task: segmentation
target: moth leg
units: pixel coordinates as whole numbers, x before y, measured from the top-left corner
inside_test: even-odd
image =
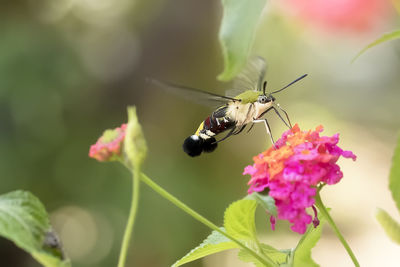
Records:
[[[290,120],[286,111],[282,109],[279,105],[278,103],[277,106],[282,112],[284,112],[289,123],[289,124],[283,119],[281,115],[275,107],[273,106],[269,108],[260,115],[259,118],[261,118],[263,116],[272,109],[273,109],[278,116],[290,130],[292,127]]]
[[[242,126],[241,126],[239,130],[233,133],[233,135],[238,135],[239,134],[245,129],[246,125],[246,124]]]
[[[250,127],[247,131],[248,134],[250,131],[250,129],[251,131],[254,126],[254,123],[252,123]]]
[[[226,139],[232,135],[233,135],[234,131],[235,131],[236,127],[233,127],[231,131],[223,138],[219,140],[218,139],[215,143],[214,141],[214,144],[217,143],[224,141]]]
[[[273,108],[275,112],[278,116],[284,123],[290,130],[292,128],[291,125],[290,125],[286,122],[278,111],[274,106]],[[290,124],[290,119],[289,122]]]
[[[291,129],[292,127],[292,125],[287,112],[278,104],[276,104],[279,109],[283,112],[284,112],[285,115],[289,123]]]
[[[268,123],[267,119],[256,119],[258,120],[253,120],[253,123],[258,123],[263,122],[266,128],[268,135],[269,133],[270,139],[271,141],[275,148],[276,148],[274,140],[271,132],[270,127]]]

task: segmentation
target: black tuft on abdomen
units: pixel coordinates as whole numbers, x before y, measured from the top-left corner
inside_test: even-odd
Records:
[[[217,143],[215,138],[214,137],[210,137],[210,138],[204,140],[203,145],[203,152],[209,153],[214,151],[217,147],[218,144]]]
[[[206,139],[200,138],[202,137],[195,135],[193,135],[187,138],[186,138],[183,144],[183,149],[185,153],[192,157],[199,156],[203,151],[208,153],[213,151],[215,150],[217,146],[216,139],[212,137]]]

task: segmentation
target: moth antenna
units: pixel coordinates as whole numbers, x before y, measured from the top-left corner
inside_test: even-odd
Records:
[[[277,93],[281,91],[282,91],[290,86],[295,83],[306,77],[308,74],[305,74],[295,80],[284,87],[278,90],[271,93],[272,94]]]

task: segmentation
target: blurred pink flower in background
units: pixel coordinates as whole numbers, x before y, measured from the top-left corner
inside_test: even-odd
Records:
[[[90,147],[89,157],[93,158],[99,161],[112,161],[117,160],[120,158],[122,151],[122,146],[126,133],[127,124],[122,124],[121,126],[114,129],[109,129],[104,131],[103,135],[99,138],[95,144]]]
[[[327,30],[349,31],[356,32],[366,32],[373,29],[384,21],[389,19],[390,11],[392,8],[390,0],[281,0],[280,4],[283,10],[290,12],[312,26],[318,27]]]

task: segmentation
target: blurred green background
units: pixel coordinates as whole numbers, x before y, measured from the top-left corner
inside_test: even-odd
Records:
[[[129,207],[131,180],[128,172],[119,164],[101,164],[88,157],[88,150],[105,128],[114,128],[126,121],[126,105],[136,105],[150,149],[144,171],[166,189],[215,223],[222,224],[223,211],[230,203],[246,195],[248,178],[241,175],[244,167],[252,162],[252,157],[270,145],[263,126],[256,126],[252,132],[233,137],[221,144],[214,153],[191,159],[181,149],[182,141],[194,132],[202,120],[211,113],[209,108],[196,105],[146,85],[145,78],[152,77],[221,94],[231,85],[215,81],[222,68],[222,56],[217,37],[222,11],[221,2],[213,0],[152,0],[83,0],[20,0],[2,2],[0,12],[0,194],[17,189],[29,190],[42,200],[74,266],[115,266]],[[362,47],[383,33],[399,26],[399,20],[389,2],[381,1],[378,9],[373,5],[380,2],[368,0],[361,21],[354,22],[355,14],[344,16],[340,23],[319,20],[289,1],[270,1],[263,13],[252,53],[265,57],[268,63],[268,89],[278,89],[304,73],[308,73],[309,77],[277,96],[277,100],[289,113],[292,121],[307,129],[323,124],[327,135],[341,132],[342,148],[353,150],[358,156],[357,163],[342,161],[345,177],[341,183],[322,192],[326,202],[363,266],[398,266],[395,261],[398,248],[390,242],[372,217],[375,207],[380,206],[397,215],[387,187],[387,174],[399,124],[400,45],[395,41],[373,48],[351,65],[351,60]],[[134,237],[129,253],[128,266],[169,266],[202,241],[210,231],[143,185]],[[331,232],[327,229],[314,254],[316,260],[323,266],[351,266],[351,262]],[[277,231],[271,232],[265,216],[261,211],[258,215],[259,231],[264,240],[280,248],[292,247],[301,236],[289,232],[288,223],[278,222]],[[0,239],[1,266],[30,267],[39,266],[29,256],[4,239]],[[234,254],[227,252],[191,263],[187,266],[245,266],[238,263]],[[273,134],[277,137],[285,130],[284,125],[269,113]]]

